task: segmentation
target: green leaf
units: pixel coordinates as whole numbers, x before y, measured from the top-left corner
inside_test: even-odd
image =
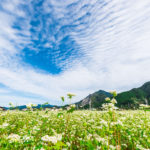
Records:
[[[57,116],[58,118],[62,116],[64,114],[61,112],[57,114]]]
[[[65,100],[64,97],[62,95],[61,99],[64,103]]]

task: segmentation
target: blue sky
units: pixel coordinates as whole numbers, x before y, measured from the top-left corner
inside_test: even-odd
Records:
[[[66,95],[69,91],[78,95],[74,98],[73,102],[80,100],[89,94],[100,89],[107,90],[117,90],[118,92],[142,85],[145,81],[150,81],[150,41],[150,0],[132,0],[128,1],[124,0],[60,0],[12,0],[1,0],[0,5],[0,106],[7,106],[10,101],[16,105],[31,103],[44,103],[48,101],[51,104],[61,105],[60,96]]]

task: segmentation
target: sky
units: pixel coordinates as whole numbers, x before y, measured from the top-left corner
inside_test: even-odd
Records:
[[[0,0],[0,106],[8,106],[8,103],[11,102],[16,105],[23,105],[28,103],[41,104],[47,102],[53,105],[62,105],[60,97],[64,96],[68,93],[73,93],[76,95],[71,102],[77,102],[90,94],[101,89],[106,91],[115,90],[118,92],[125,91],[135,87],[138,87],[150,80],[150,1],[148,0],[61,0]],[[67,98],[64,104],[68,103]]]

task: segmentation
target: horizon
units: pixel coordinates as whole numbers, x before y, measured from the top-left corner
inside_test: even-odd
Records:
[[[126,91],[135,87],[139,87],[150,80],[150,68],[147,67],[150,63],[150,19],[149,15],[150,11],[150,0],[133,0],[129,1],[121,0],[100,0],[77,1],[69,0],[71,1],[60,0],[59,2],[55,0],[33,0],[27,1],[12,0],[11,2],[7,0],[2,0],[0,4],[0,79],[0,106],[8,106],[9,102],[19,105],[24,105],[29,103],[40,104],[47,102],[51,105],[62,105],[61,96],[66,96],[67,93],[73,93],[76,95],[73,99],[72,103],[79,101],[95,91],[102,90],[106,91],[115,90],[118,92]],[[69,103],[66,100],[64,104]]]
[[[61,107],[66,105],[70,105],[70,102],[65,104],[63,103],[59,105],[53,105],[47,102],[43,103],[44,104],[40,103],[39,102],[36,106],[32,106],[35,107],[39,105],[50,105],[54,107],[56,106],[57,107]],[[104,92],[111,93],[111,91],[105,91],[101,89],[97,91],[96,91],[93,93],[91,93],[82,99],[77,101],[74,103],[71,103],[71,104],[76,104],[75,103],[77,102],[77,103],[81,101],[83,101],[83,99],[84,99],[92,94],[93,94],[100,91]],[[132,87],[134,88],[127,90],[129,91],[122,91],[118,93],[117,94],[117,95],[122,93],[130,91],[137,88],[141,88],[143,86],[148,83],[150,83],[150,81],[148,81],[144,83],[139,87]],[[35,105],[32,103],[25,104],[19,105],[16,104],[15,106],[14,104],[10,102],[13,106],[14,107],[27,106],[27,105],[31,104]],[[9,103],[7,106],[0,106],[1,107],[7,108],[11,108],[12,106],[11,107]],[[114,92],[116,92],[115,90]],[[74,96],[76,96],[75,94]]]
[[[44,105],[48,105],[50,105],[56,107],[54,106],[58,107],[56,106],[61,107],[67,105],[68,105],[71,103],[64,103],[64,102],[59,105],[54,105],[47,102],[45,102]],[[71,104],[76,104],[74,103],[79,102],[81,101],[87,97],[91,94],[93,94],[99,91],[101,91],[105,92],[110,93],[110,91],[105,91],[101,89],[97,91],[96,91],[93,93],[88,94],[87,96],[82,99],[78,100],[75,102],[73,103],[72,101]],[[139,87],[133,87],[133,88],[128,90],[128,91],[126,90],[127,91],[122,91],[118,93],[117,94],[117,95],[123,92],[127,92],[133,89],[135,88],[139,88],[143,86],[144,84],[149,83],[150,83],[150,81],[148,81],[144,83]],[[13,107],[16,107],[25,106],[29,104],[33,104],[34,103],[22,104],[21,105],[15,104],[15,105],[11,102],[9,103],[12,103]],[[8,104],[4,106],[0,106],[1,107],[8,108],[12,107]],[[42,103],[37,103],[37,107],[39,105],[43,105]],[[65,98],[67,98],[66,96]],[[48,104],[45,104],[46,103]]]

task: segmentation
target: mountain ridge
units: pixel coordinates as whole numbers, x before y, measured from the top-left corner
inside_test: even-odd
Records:
[[[137,88],[133,88],[130,90],[119,93],[118,94],[116,98],[117,102],[117,106],[121,108],[135,108],[139,107],[140,104],[150,104],[150,81],[148,81],[141,86]],[[109,92],[101,90],[99,90],[89,95],[80,101],[76,103],[76,104],[78,108],[82,108],[86,109],[90,107],[95,108],[99,108],[101,107],[104,102],[105,104],[105,98],[108,97],[112,97],[112,96]]]
[[[140,104],[150,104],[150,81],[146,82],[141,86],[137,88],[133,88],[130,90],[119,93],[118,94],[116,97],[117,102],[117,106],[120,108],[138,108]],[[78,102],[75,103],[78,109],[99,108],[101,107],[104,102],[105,104],[105,98],[108,97],[112,97],[112,95],[108,92],[103,90],[99,90],[95,92],[91,94],[90,94],[83,99]],[[61,107],[64,108],[68,106],[69,105],[61,106],[47,104],[45,105],[39,104],[36,106],[32,108],[54,108],[52,107],[61,108]],[[25,106],[27,105],[20,105],[22,106],[17,106],[12,109],[20,109],[20,110],[28,108]],[[3,109],[11,109],[11,107],[0,107]]]

